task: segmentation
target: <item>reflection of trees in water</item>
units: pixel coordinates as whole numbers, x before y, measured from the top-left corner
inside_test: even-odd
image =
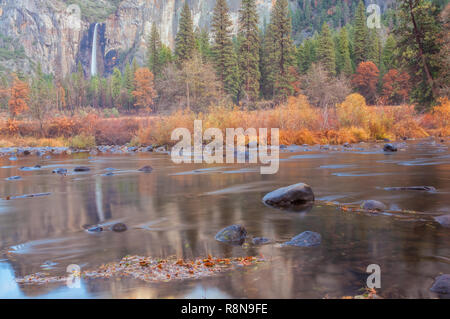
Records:
[[[339,296],[342,292],[355,293],[355,288],[365,286],[365,267],[373,262],[382,266],[382,281],[393,294],[418,295],[427,289],[427,280],[440,271],[445,271],[442,264],[423,261],[423,255],[445,255],[442,233],[433,231],[419,223],[398,221],[391,217],[375,216],[356,216],[325,207],[317,207],[307,214],[286,213],[266,207],[260,202],[264,192],[242,192],[204,195],[209,192],[260,181],[273,181],[273,188],[302,180],[314,185],[318,192],[350,193],[354,196],[368,196],[372,194],[392,197],[392,193],[376,189],[375,186],[429,185],[448,190],[448,182],[442,178],[448,171],[448,166],[413,167],[394,165],[383,167],[394,171],[400,175],[343,178],[331,175],[330,170],[318,170],[317,166],[340,162],[340,157],[296,162],[284,162],[279,173],[269,177],[256,174],[202,174],[170,176],[171,170],[163,165],[150,174],[132,173],[108,177],[80,174],[77,181],[73,176],[60,177],[39,171],[24,173],[24,180],[12,183],[0,182],[1,193],[13,195],[49,191],[51,196],[2,202],[14,211],[0,215],[0,246],[5,247],[34,240],[61,238],[74,236],[74,257],[60,260],[60,265],[79,260],[89,263],[89,269],[101,263],[119,259],[128,254],[139,254],[164,257],[170,255],[189,258],[210,254],[221,256],[256,255],[260,253],[273,262],[259,267],[257,271],[247,270],[203,280],[204,285],[215,285],[234,296],[243,297],[276,297],[285,298],[294,296],[319,297],[328,293],[332,296]],[[309,249],[299,248],[275,248],[271,246],[245,249],[215,242],[214,236],[220,228],[237,223],[244,224],[251,235],[268,237],[282,242],[305,230],[312,230],[323,234],[322,246]],[[57,259],[59,253],[70,255],[70,249],[64,250],[66,243],[55,243],[44,246],[52,249],[36,255],[24,254],[10,259],[17,276],[42,270],[38,266],[45,260]],[[436,208],[436,197],[443,204],[442,194],[413,193],[400,193],[396,199],[423,209]],[[124,233],[105,232],[101,234],[88,234],[82,230],[82,225],[122,219],[130,228]],[[149,230],[133,229],[134,225],[157,221]],[[359,155],[343,161],[356,164],[364,162]],[[113,283],[109,289],[118,293],[122,284]],[[18,175],[13,170],[5,169],[1,174]],[[187,165],[176,169],[186,171],[195,168]],[[369,166],[382,157],[367,161],[363,165]],[[181,282],[167,287],[184,287]],[[101,289],[92,285],[88,289]],[[424,289],[418,289],[418,281]]]

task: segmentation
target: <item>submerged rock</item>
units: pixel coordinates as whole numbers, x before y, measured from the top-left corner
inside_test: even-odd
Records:
[[[261,237],[254,237],[252,240],[253,245],[263,245],[268,244],[272,242],[269,238]]]
[[[280,188],[265,195],[262,200],[265,204],[276,207],[290,209],[301,210],[306,208],[312,206],[315,198],[312,189],[309,185],[303,183],[300,183],[285,187]]]
[[[294,237],[289,241],[282,244],[282,246],[290,246],[303,247],[307,247],[316,246],[321,244],[321,236],[319,233],[310,231],[306,231]]]
[[[24,166],[19,169],[23,171],[28,171],[37,170],[41,168],[41,165],[36,165],[33,167],[26,167]]]
[[[444,274],[435,278],[435,282],[434,283],[430,289],[433,292],[440,294],[450,294],[450,274]]]
[[[143,167],[139,169],[138,170],[138,171],[146,173],[148,173],[152,172],[153,168],[150,166],[148,165]]]
[[[62,174],[63,175],[67,174],[68,170],[67,172],[67,169],[63,168],[57,168],[53,170],[52,173]]]
[[[6,180],[20,180],[23,178],[20,176],[13,176],[6,178]]]
[[[89,167],[81,166],[80,167],[76,167],[74,168],[74,172],[85,172],[90,171],[90,168]]]
[[[394,190],[392,191],[400,190],[404,190],[409,191],[407,190],[418,191],[423,191],[432,192],[436,192],[436,188],[432,186],[411,186],[407,187],[388,187],[384,189],[387,190]]]
[[[363,202],[360,207],[365,210],[374,211],[381,211],[386,210],[386,206],[382,202],[375,200],[367,200]]]
[[[446,215],[443,215],[435,217],[434,216],[435,221],[437,221],[441,226],[448,227],[450,228],[450,214]]]
[[[123,232],[127,230],[127,226],[123,223],[117,223],[112,226],[112,230],[116,232]]]
[[[99,226],[93,226],[95,227],[91,227],[86,230],[89,232],[102,232],[104,230],[103,227]]]
[[[216,240],[222,242],[235,245],[242,245],[244,242],[247,235],[247,232],[245,228],[241,225],[232,225],[227,227],[226,227],[218,232],[215,237]]]
[[[388,143],[384,145],[383,150],[386,152],[397,152],[397,147],[392,144]]]

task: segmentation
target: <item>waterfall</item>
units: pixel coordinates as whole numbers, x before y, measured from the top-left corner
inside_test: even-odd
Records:
[[[97,31],[98,23],[96,23],[94,29],[93,39],[91,55],[91,76],[95,76],[97,73]]]

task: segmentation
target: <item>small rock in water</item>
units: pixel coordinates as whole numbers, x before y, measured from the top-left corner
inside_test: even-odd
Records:
[[[218,241],[234,245],[242,245],[244,242],[247,235],[247,232],[245,228],[241,225],[231,225],[221,230],[216,234],[215,239]]]
[[[127,230],[127,226],[123,223],[117,223],[112,226],[112,230],[116,232],[123,232]]]
[[[23,155],[27,156],[31,154],[32,153],[28,150],[24,150],[23,153]]]
[[[112,172],[108,172],[104,174],[102,175],[104,176],[114,176],[114,173]]]
[[[321,236],[319,233],[310,231],[306,231],[294,237],[289,241],[282,244],[282,246],[290,246],[303,247],[307,247],[316,246],[321,244]]]
[[[254,237],[252,240],[253,245],[263,245],[268,244],[272,242],[269,238],[261,237]]]
[[[8,180],[19,180],[23,178],[20,176],[12,176],[5,179]]]
[[[440,294],[450,294],[450,274],[444,274],[442,275],[441,275],[436,278],[434,283],[430,289],[433,292]]]
[[[392,144],[388,143],[389,144],[385,144],[383,148],[384,151],[387,152],[397,152],[397,147]]]
[[[148,173],[152,172],[153,168],[152,167],[147,165],[148,166],[141,167],[143,168],[138,169],[138,171]]]
[[[74,172],[85,172],[90,171],[90,168],[89,167],[81,166],[80,167],[76,167],[74,168]]]
[[[53,170],[52,173],[62,174],[63,175],[67,174],[68,170],[67,172],[67,169],[63,168],[57,168]]]
[[[386,207],[382,202],[374,200],[366,200],[361,204],[361,208],[365,210],[374,211],[382,211],[386,209]]]
[[[314,194],[311,187],[309,185],[302,183],[291,185],[286,187],[280,188],[267,194],[263,198],[263,202],[268,205],[283,208],[293,208],[296,210],[302,210],[307,206],[311,206],[314,201]]]
[[[90,232],[99,232],[103,231],[103,227],[99,226],[93,226],[95,227],[88,228],[87,231]]]
[[[439,224],[445,227],[449,227],[450,229],[450,214],[446,215],[443,215],[435,217],[434,218]]]
[[[388,187],[384,189],[387,190],[394,190],[392,191],[399,190],[404,190],[419,191],[436,192],[436,188],[432,186],[410,186],[406,187]]]
[[[352,145],[348,143],[344,143],[343,146],[343,147],[347,148],[351,148],[352,146]]]

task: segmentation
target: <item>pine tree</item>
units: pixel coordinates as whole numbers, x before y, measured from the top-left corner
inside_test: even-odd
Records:
[[[439,53],[441,49],[441,35],[442,25],[439,20],[439,11],[437,7],[429,1],[425,0],[402,0],[398,13],[398,24],[395,31],[398,41],[398,47],[403,50],[398,50],[397,55],[403,67],[407,69],[413,84],[412,97],[420,109],[430,107],[435,102],[438,97],[438,92],[435,81],[441,71],[442,62],[440,60]]]
[[[358,5],[357,9],[355,13],[354,36],[354,42],[353,40],[354,48],[354,54],[355,64],[358,65],[362,62],[366,61],[367,57],[367,52],[368,31],[366,23],[365,8],[363,1],[360,1]]]
[[[119,97],[122,87],[122,75],[119,69],[118,68],[114,68],[112,77],[111,82],[111,94],[113,99],[115,100]]]
[[[371,29],[369,33],[369,45],[367,48],[367,60],[372,61],[379,69],[380,67],[381,51],[381,46],[380,39],[376,30],[377,29]]]
[[[222,81],[225,91],[233,97],[237,97],[239,88],[237,57],[233,45],[230,28],[232,27],[232,22],[229,15],[229,12],[226,0],[217,0],[216,5],[214,9],[212,21],[212,28],[214,43],[212,49],[213,50],[214,62],[218,79]]]
[[[319,39],[319,44],[317,53],[318,61],[320,62],[330,75],[336,75],[336,62],[334,42],[331,35],[330,30],[327,23],[323,23],[322,30]]]
[[[260,34],[260,41],[261,45],[260,50],[260,70],[261,74],[260,85],[260,89],[264,97],[269,98],[273,97],[273,88],[274,80],[273,76],[275,73],[274,63],[270,59],[271,53],[274,49],[273,39],[271,31],[270,25],[265,28],[265,32]]]
[[[247,99],[253,100],[259,96],[259,82],[260,78],[259,61],[259,56],[260,44],[258,24],[258,17],[255,0],[242,0],[242,5],[239,14],[239,66],[244,94],[245,94]]]
[[[353,71],[351,62],[349,46],[349,42],[348,35],[346,27],[342,27],[340,31],[339,38],[339,54],[338,69],[339,73],[349,76],[351,75]]]
[[[269,34],[270,38],[267,44],[267,64],[271,63],[274,65],[269,67],[269,80],[271,83],[268,85],[273,87],[273,97],[280,101],[284,100],[293,93],[293,88],[291,84],[293,80],[289,71],[290,67],[294,65],[294,48],[291,36],[292,29],[288,1],[286,0],[277,0],[272,11],[271,21],[268,27],[270,30]]]
[[[387,37],[385,45],[382,51],[382,64],[384,73],[389,70],[392,69],[396,68],[397,66],[395,62],[395,56],[394,52],[397,45],[396,46],[396,41],[393,35],[391,34]]]
[[[193,21],[191,16],[191,12],[187,1],[186,0],[181,13],[179,25],[179,29],[176,37],[175,52],[176,57],[179,64],[183,63],[183,62],[192,58],[195,48],[195,37],[194,32]]]
[[[154,22],[152,25],[151,31],[148,42],[147,59],[147,66],[155,76],[158,76],[161,72],[162,67],[160,59],[161,45],[160,35]]]
[[[125,70],[123,76],[123,87],[126,91],[126,100],[125,102],[128,109],[132,103],[132,99],[133,99],[132,93],[134,90],[134,78],[131,65],[127,63],[125,67]]]
[[[197,28],[195,32],[196,44],[197,49],[200,53],[200,54],[204,63],[211,59],[212,55],[211,45],[210,44],[209,33],[207,29],[205,28]]]

